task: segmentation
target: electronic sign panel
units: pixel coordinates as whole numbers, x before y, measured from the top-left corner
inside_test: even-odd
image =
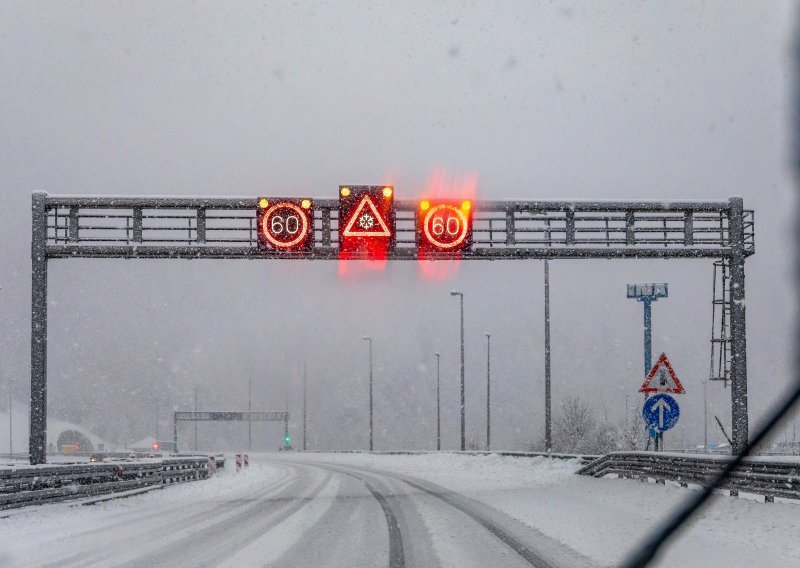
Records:
[[[421,255],[434,256],[438,253],[459,253],[468,249],[472,243],[472,203],[467,200],[460,201],[446,200],[431,200],[425,199],[420,201],[418,215],[417,231],[419,236],[419,251]]]
[[[390,186],[364,186],[344,185],[339,187],[339,243],[340,257],[345,258],[385,259],[389,251],[394,247],[395,233],[394,188]]]
[[[294,199],[266,198],[262,197],[258,199],[257,220],[258,246],[264,250],[291,251],[306,251],[310,249],[313,241],[314,228],[312,203],[310,199]]]

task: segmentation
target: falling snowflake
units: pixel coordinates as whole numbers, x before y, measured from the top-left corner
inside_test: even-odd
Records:
[[[364,213],[366,214],[361,215],[358,222],[361,228],[367,230],[371,229],[374,225],[374,220],[371,215]]]

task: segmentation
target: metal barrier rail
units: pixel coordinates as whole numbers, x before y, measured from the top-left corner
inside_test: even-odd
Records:
[[[189,458],[178,458],[147,462],[121,462],[68,464],[38,467],[16,467],[0,469],[0,510],[16,508],[25,506],[127,491],[143,488],[204,479],[208,477],[207,456]]]
[[[38,194],[43,200],[46,230],[46,255],[50,258],[92,257],[150,258],[338,258],[339,204],[338,199],[313,199],[313,246],[306,252],[259,250],[257,246],[256,197],[213,198],[72,196]],[[731,254],[730,219],[731,201],[479,201],[473,204],[473,237],[471,246],[456,257],[468,259],[603,257],[607,258],[726,257]],[[417,259],[419,202],[399,199],[395,204],[395,229],[396,245],[388,256],[393,259]],[[754,213],[746,209],[742,214],[744,255],[754,254]]]
[[[329,451],[310,451],[305,453],[331,453],[389,455],[419,455],[442,454],[483,455],[496,455],[512,457],[544,457],[567,460],[572,459],[577,459],[584,465],[594,461],[601,456],[596,455],[576,454],[536,452],[500,451],[403,451],[371,451],[373,452],[354,450],[331,450]]]
[[[691,484],[705,486],[717,477],[728,462],[732,460],[733,456],[703,456],[688,454],[640,452],[613,452],[598,458],[581,468],[576,473],[600,478],[612,474],[626,478],[653,479],[657,482],[674,481],[685,487]],[[737,495],[740,491],[764,496],[766,502],[773,502],[775,497],[800,499],[800,459],[793,460],[782,457],[755,456],[747,458],[719,488],[731,491],[731,495]]]

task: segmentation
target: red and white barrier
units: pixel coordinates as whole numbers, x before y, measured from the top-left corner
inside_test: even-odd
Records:
[[[236,454],[235,459],[236,468],[236,472],[240,472],[242,465],[242,455],[240,454]]]
[[[208,471],[209,477],[215,475],[217,471],[217,467],[216,460],[214,456],[209,456],[208,459]]]
[[[249,467],[249,456],[248,454],[244,454],[243,457],[243,463],[244,467]]]

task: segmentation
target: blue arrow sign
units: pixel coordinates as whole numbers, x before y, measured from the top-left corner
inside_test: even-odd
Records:
[[[645,401],[642,413],[644,419],[651,429],[660,432],[668,430],[675,426],[680,415],[680,409],[676,400],[671,396],[663,393],[659,393],[649,398]]]

